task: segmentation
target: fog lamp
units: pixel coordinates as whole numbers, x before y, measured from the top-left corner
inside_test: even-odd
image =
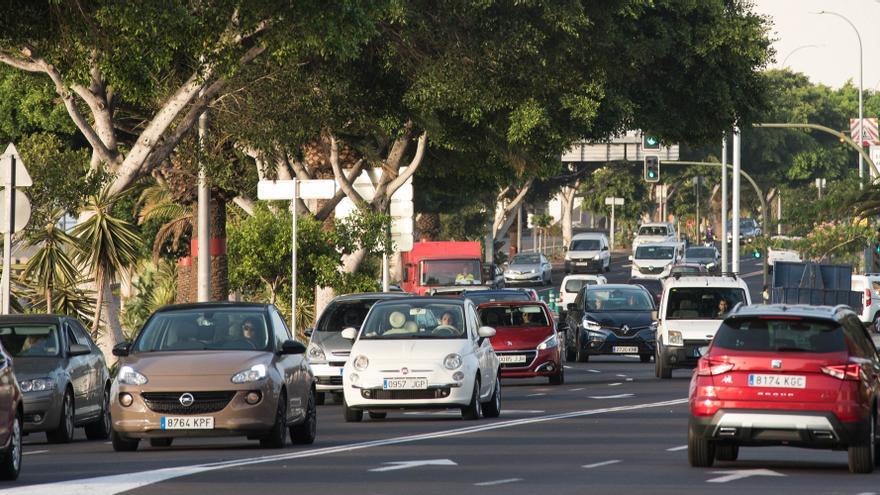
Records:
[[[119,401],[122,406],[127,407],[132,405],[133,401],[133,397],[128,393],[121,393],[119,397]]]
[[[259,403],[262,397],[261,393],[258,391],[252,391],[246,394],[245,401],[251,405],[255,405]]]

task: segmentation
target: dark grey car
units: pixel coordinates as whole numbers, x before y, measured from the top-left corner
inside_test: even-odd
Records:
[[[343,295],[334,298],[321,314],[314,329],[307,329],[306,333],[310,338],[306,354],[313,372],[317,380],[316,390],[317,392],[316,401],[320,406],[325,400],[325,394],[332,393],[341,403],[342,387],[342,368],[349,357],[352,341],[342,338],[341,333],[346,327],[360,328],[370,308],[378,301],[402,297],[412,297],[411,293],[397,292],[387,293],[363,293]]]
[[[0,342],[13,358],[16,376],[22,391],[24,411],[24,429],[25,433],[45,431],[51,443],[66,443],[72,440],[75,427],[83,426],[88,439],[106,439],[110,434],[109,401],[110,376],[103,355],[80,322],[70,317],[54,315],[13,315],[0,317]]]
[[[720,255],[716,247],[707,246],[694,246],[686,249],[682,263],[696,263],[705,266],[708,271],[715,273],[720,271]]]

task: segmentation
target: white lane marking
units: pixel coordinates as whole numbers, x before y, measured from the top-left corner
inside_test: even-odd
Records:
[[[460,416],[462,412],[458,411],[445,410],[447,411],[416,411],[404,412],[404,415],[425,416]]]
[[[711,474],[722,474],[726,475],[707,480],[710,483],[725,483],[755,476],[784,477],[787,475],[766,469],[751,469],[749,470],[715,471]]]
[[[510,478],[506,479],[484,482],[478,483],[474,483],[474,486],[492,486],[510,483],[518,482],[524,480],[521,478]]]
[[[624,374],[623,374],[616,374],[616,377],[619,377],[624,378],[628,376]]]
[[[211,463],[191,465],[65,481],[24,486],[1,490],[1,494],[16,495],[93,495],[97,493],[104,495],[114,495],[171,479],[223,469],[349,452],[378,447],[460,436],[494,430],[518,427],[527,425],[596,415],[686,404],[687,397],[666,401],[574,411],[536,417],[502,421],[479,425],[399,437],[368,441],[332,447],[320,448],[282,454],[254,457]]]
[[[449,459],[432,459],[430,460],[400,461],[386,462],[384,467],[369,469],[368,472],[385,472],[424,466],[457,466],[457,463]]]
[[[686,445],[681,445],[683,446],[679,446],[666,449],[667,451],[672,452],[685,450],[689,447]]]
[[[567,365],[564,365],[563,368],[566,369],[572,369],[572,367]]]
[[[608,460],[610,461],[605,461],[592,464],[584,465],[581,467],[589,469],[605,466],[614,464],[619,463],[622,461],[620,460]]]
[[[744,274],[745,275],[740,275],[741,278],[749,277],[753,277],[758,275],[762,275],[763,273],[763,271],[761,270],[757,270],[759,271],[756,271]]]
[[[23,452],[22,454],[23,456],[28,455],[32,455],[46,453],[50,451],[48,450],[35,450],[37,451],[33,451]]]
[[[633,380],[633,378],[626,378],[625,381],[628,382],[632,382]]]
[[[568,391],[572,392],[575,392],[584,390],[584,388],[576,388],[575,389],[571,389]]]
[[[541,414],[547,412],[544,410],[528,410],[506,409],[502,409],[502,415],[513,414]]]
[[[622,394],[603,396],[590,396],[587,398],[594,399],[610,399],[625,398],[634,396],[634,394],[630,393],[625,393],[627,394]]]
[[[858,494],[856,495],[877,495],[876,492],[862,492]]]
[[[622,385],[622,382],[614,382],[616,383],[611,383],[607,385],[610,387],[612,387]]]
[[[602,373],[598,370],[592,369],[589,369],[585,370],[591,373]]]
[[[525,397],[533,397],[540,396],[544,396],[547,394],[545,393],[535,393],[533,394],[529,394]]]

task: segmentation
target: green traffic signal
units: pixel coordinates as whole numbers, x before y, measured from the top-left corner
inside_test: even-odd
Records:
[[[754,249],[753,252],[753,257],[756,258],[756,259],[761,257],[761,254],[760,250],[756,249]]]
[[[644,157],[644,171],[643,176],[645,181],[650,182],[659,182],[660,178],[660,157],[656,155],[648,155]]]
[[[644,134],[643,137],[643,149],[660,149],[660,138],[654,135]]]

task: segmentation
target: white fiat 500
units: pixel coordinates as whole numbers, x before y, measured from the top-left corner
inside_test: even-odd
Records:
[[[414,297],[379,302],[372,307],[359,332],[353,328],[343,330],[342,337],[355,340],[350,356],[343,369],[343,383],[346,421],[354,422],[362,420],[364,411],[368,411],[372,419],[384,419],[388,410],[460,408],[464,419],[500,416],[501,390],[499,375],[499,361],[488,339],[495,334],[495,329],[481,326],[476,308],[469,299]]]

